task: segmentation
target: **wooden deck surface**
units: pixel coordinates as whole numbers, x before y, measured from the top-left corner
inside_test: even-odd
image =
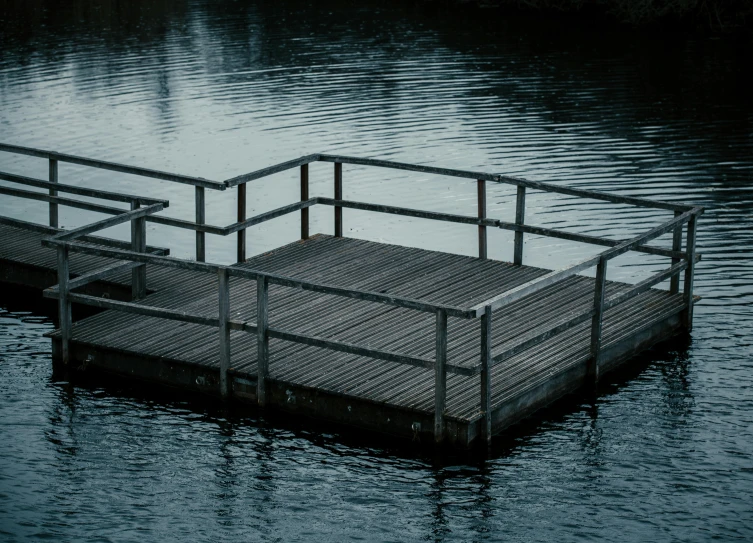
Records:
[[[247,260],[245,267],[338,286],[386,293],[466,308],[548,272],[537,268],[360,240],[319,235]],[[269,286],[270,327],[432,359],[435,347],[435,315],[389,306],[273,285]],[[425,414],[434,413],[434,371],[272,339],[270,343],[270,377],[272,381]],[[72,344],[90,345],[109,350],[190,365],[219,368],[219,345],[217,328],[111,311],[106,311],[73,324]],[[586,322],[497,365],[492,372],[492,405],[496,408],[589,359],[590,322]],[[499,353],[528,331],[542,330],[574,309],[585,309],[593,303],[594,279],[576,276],[496,311],[493,324],[493,354]],[[148,266],[147,285],[154,291],[142,303],[214,317],[218,313],[217,276]],[[682,311],[682,296],[653,289],[606,312],[603,328],[603,350]],[[468,424],[480,418],[480,377],[447,375],[447,418]],[[448,318],[448,364],[477,365],[480,354],[480,322]],[[234,330],[231,335],[231,375],[256,380],[256,336]],[[233,277],[230,282],[231,318],[256,322],[256,282]],[[72,269],[89,266],[84,255],[71,255]],[[607,297],[630,286],[609,281]],[[41,254],[34,262],[43,263]]]

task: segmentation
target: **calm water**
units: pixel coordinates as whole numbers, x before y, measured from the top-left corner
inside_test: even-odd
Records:
[[[49,341],[42,336],[54,326],[42,311],[0,300],[0,540],[31,538],[116,541],[255,540],[669,540],[753,540],[753,263],[753,107],[745,77],[753,61],[753,41],[647,34],[583,22],[542,20],[487,11],[467,16],[447,8],[386,2],[248,2],[242,1],[68,2],[0,0],[0,140],[75,153],[219,180],[303,154],[322,151],[499,172],[570,185],[694,203],[708,208],[698,228],[702,259],[695,288],[702,297],[692,335],[644,355],[631,374],[604,384],[597,398],[561,404],[520,429],[496,439],[493,459],[440,458],[320,429],[313,431],[252,413],[231,413],[181,397],[168,398],[124,384],[68,381],[52,372]],[[475,187],[471,182],[345,167],[345,197],[462,213],[475,211]],[[646,228],[668,215],[544,195],[531,197],[527,215],[532,223],[622,238]],[[473,254],[475,231],[465,227],[345,212],[346,235]],[[171,216],[191,218],[192,189],[61,165],[61,181],[169,197]],[[251,213],[294,201],[297,191],[295,173],[275,176],[250,187]],[[531,237],[526,246],[526,262],[558,268],[588,253],[590,248]],[[297,221],[292,216],[259,226],[248,235],[250,254],[296,239]],[[635,282],[667,263],[652,257],[625,256],[609,277]],[[172,245],[175,254],[191,257],[192,237],[180,231],[151,227],[148,241]],[[0,214],[44,222],[44,204],[2,198]],[[45,161],[0,154],[0,168],[30,175],[46,176]],[[233,197],[208,194],[209,222],[223,225],[234,221]],[[512,217],[512,192],[506,187],[491,187],[490,215]],[[331,194],[331,165],[312,166],[312,194]],[[210,261],[230,260],[235,239],[208,238]],[[510,258],[512,237],[493,231],[491,256]],[[312,231],[331,232],[331,209],[312,212]],[[61,223],[74,227],[96,216],[64,209]]]

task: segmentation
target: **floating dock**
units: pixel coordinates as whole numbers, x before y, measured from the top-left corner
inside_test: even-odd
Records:
[[[692,326],[695,227],[701,208],[547,185],[503,176],[346,157],[313,155],[219,183],[184,177],[174,181],[196,186],[196,220],[180,221],[158,215],[168,202],[112,193],[86,194],[130,203],[130,210],[99,210],[112,217],[69,231],[0,218],[0,265],[2,281],[46,289],[44,295],[59,300],[61,327],[51,334],[54,358],[79,369],[92,368],[220,396],[227,399],[408,438],[468,447],[491,436],[558,398],[589,385],[641,351]],[[342,198],[342,164],[394,168],[477,180],[478,216],[470,217],[348,201]],[[635,238],[618,241],[525,225],[525,190],[545,190],[674,212],[670,219]],[[343,207],[478,225],[479,258],[342,237]],[[554,271],[523,265],[523,236],[526,232],[605,246],[606,251],[562,270]],[[252,218],[245,218],[245,183],[292,168],[301,168],[300,201]],[[245,229],[292,211],[301,214],[301,240],[246,260]],[[171,174],[2,144],[0,149],[54,160],[49,181],[0,173],[0,179],[48,189],[67,189],[57,181],[57,160],[164,179]],[[670,267],[635,285],[606,280],[607,261],[632,249],[669,258]],[[197,261],[169,257],[169,249],[146,246],[144,222],[148,220],[197,231]],[[224,228],[204,224],[203,188],[227,189],[238,187],[238,221]],[[491,181],[518,185],[516,221],[507,223],[486,216],[485,187]],[[205,234],[238,235],[237,263],[231,267],[203,262]],[[316,161],[335,162],[334,198],[308,197],[308,164]],[[516,232],[514,262],[497,261],[486,258],[486,229],[493,226]],[[314,205],[334,206],[335,236],[308,233],[308,208]],[[0,193],[65,205],[75,201],[50,194],[0,187]],[[109,241],[98,231],[122,222],[131,222],[132,243]],[[71,303],[98,307],[104,311],[73,323],[70,318]],[[669,232],[674,236],[671,249],[647,243]],[[596,267],[596,278],[578,274]],[[669,280],[669,290],[652,288]]]

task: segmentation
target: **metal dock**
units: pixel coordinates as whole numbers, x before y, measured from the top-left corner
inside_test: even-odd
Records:
[[[696,223],[702,208],[550,185],[504,176],[341,156],[313,155],[224,181],[215,182],[0,143],[0,150],[40,157],[50,161],[49,181],[0,172],[0,179],[47,190],[43,192],[0,186],[0,194],[46,201],[50,206],[50,227],[0,218],[0,280],[45,289],[44,296],[59,299],[60,329],[51,334],[54,358],[79,369],[93,368],[221,396],[225,398],[423,441],[447,442],[463,448],[484,440],[561,396],[597,382],[600,375],[615,368],[639,352],[692,326]],[[479,212],[472,217],[343,200],[343,164],[399,169],[476,180]],[[524,220],[527,189],[670,211],[669,220],[632,239],[615,240],[526,225]],[[343,207],[478,226],[478,258],[342,237]],[[196,214],[192,222],[160,216],[166,201],[64,185],[58,181],[58,161],[195,185]],[[528,233],[605,246],[604,252],[557,272],[523,265],[523,236]],[[252,218],[246,218],[246,183],[292,168],[300,168],[300,200]],[[301,240],[246,260],[245,229],[293,211],[301,216]],[[667,257],[668,268],[635,285],[606,280],[607,262],[631,250]],[[146,220],[196,231],[196,261],[171,257],[168,249],[146,246]],[[225,227],[205,225],[204,188],[226,190],[237,186],[238,212],[237,221]],[[508,183],[518,186],[515,222],[486,217],[486,183]],[[236,265],[205,263],[205,234],[238,235]],[[72,230],[57,230],[57,205],[72,205],[112,215],[106,219]],[[334,198],[308,195],[308,164],[320,161],[334,163]],[[513,263],[487,259],[487,228],[501,228],[516,232]],[[335,236],[309,234],[308,208],[314,205],[334,206]],[[99,231],[130,221],[132,243],[109,241]],[[129,203],[129,211],[58,196],[63,192]],[[92,305],[104,311],[72,324],[70,304]],[[671,232],[673,246],[664,248],[647,243]],[[669,279],[669,290],[651,288]],[[579,275],[595,267],[595,278]]]

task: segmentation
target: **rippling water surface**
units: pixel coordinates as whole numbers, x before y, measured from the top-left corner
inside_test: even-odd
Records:
[[[705,205],[699,227],[698,306],[693,334],[642,356],[633,373],[605,383],[597,398],[562,404],[497,440],[493,459],[437,458],[320,429],[312,430],[158,394],[125,384],[68,381],[52,372],[49,341],[41,336],[53,326],[42,311],[0,300],[0,529],[3,539],[52,538],[67,540],[315,540],[349,538],[371,541],[436,540],[753,540],[753,314],[753,219],[753,107],[745,77],[753,60],[753,41],[632,32],[576,20],[560,21],[398,2],[94,1],[0,1],[0,140],[221,180],[306,153],[332,152],[518,175],[536,180]],[[345,166],[345,197],[459,213],[475,212],[475,185],[468,181]],[[668,215],[542,194],[530,196],[526,222],[619,238],[647,229]],[[474,254],[474,227],[345,212],[345,235]],[[192,218],[192,188],[61,164],[61,181],[169,198],[171,216]],[[295,171],[253,184],[248,191],[250,212],[270,209],[297,199]],[[529,236],[526,263],[556,268],[589,254],[590,248]],[[298,224],[292,215],[249,231],[251,254],[296,239]],[[635,282],[667,263],[655,257],[624,256],[609,277]],[[193,246],[191,235],[150,224],[149,243],[170,245],[178,256],[190,257]],[[45,204],[2,197],[0,214],[44,222]],[[208,194],[208,222],[224,225],[234,221],[233,195]],[[0,153],[1,169],[45,177],[45,161]],[[490,216],[511,219],[514,193],[507,186],[489,187]],[[312,194],[331,195],[331,164],[312,165]],[[208,238],[208,259],[221,262],[232,259],[234,239]],[[510,258],[513,238],[504,232],[491,232],[491,257]],[[331,210],[312,209],[312,231],[331,232]],[[69,228],[90,221],[96,215],[65,209],[60,221]]]

